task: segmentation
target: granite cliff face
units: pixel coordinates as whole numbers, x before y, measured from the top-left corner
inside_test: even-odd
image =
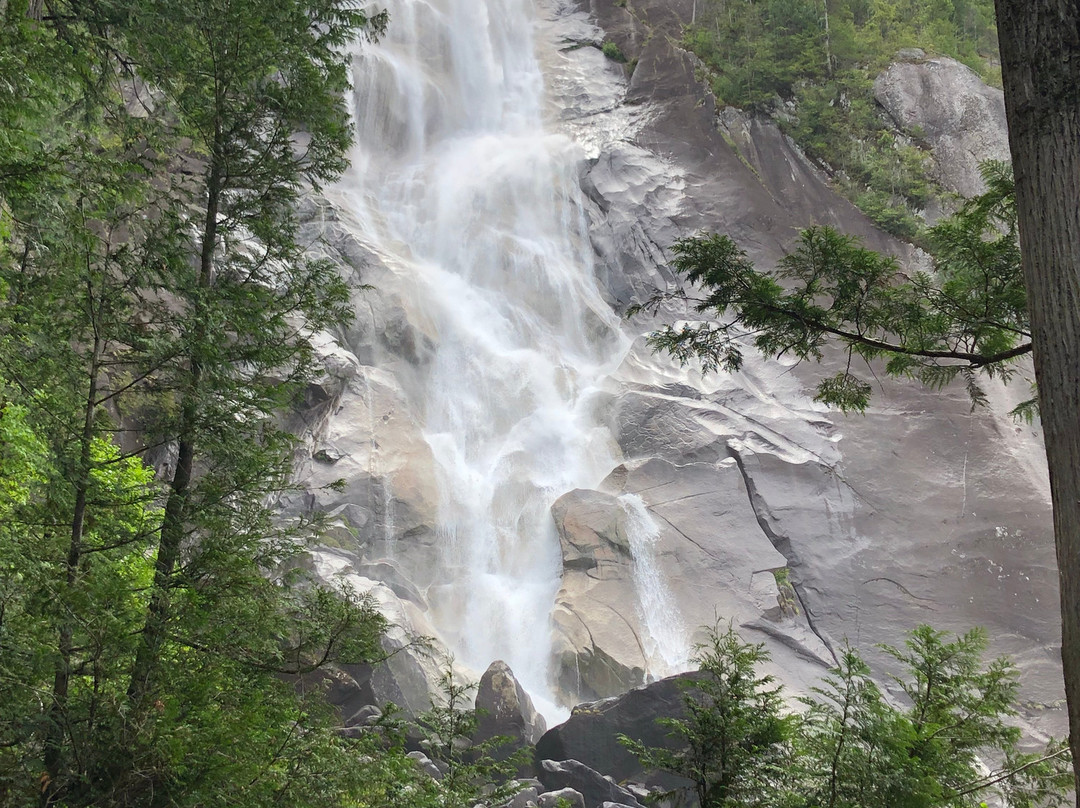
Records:
[[[1008,161],[1009,153],[1003,92],[983,83],[973,71],[953,59],[938,57],[895,62],[877,78],[874,85],[875,97],[900,130],[920,138],[931,147],[935,178],[947,189],[969,197],[985,191],[978,168],[980,162],[988,159]]]
[[[717,110],[695,76],[695,59],[676,45],[693,0],[596,0],[586,9],[566,0],[541,0],[533,21],[525,4],[493,1],[476,43],[458,44],[453,0],[421,6],[401,0],[394,23],[419,25],[357,67],[384,78],[358,84],[357,108],[363,146],[355,177],[303,210],[306,231],[356,284],[356,321],[323,339],[327,374],[297,418],[308,440],[301,473],[309,491],[284,506],[325,511],[334,518],[333,547],[312,561],[325,574],[372,586],[403,627],[434,636],[477,676],[496,658],[505,660],[550,719],[577,702],[605,697],[686,667],[699,626],[730,617],[748,639],[768,643],[780,679],[798,692],[818,677],[846,638],[880,665],[872,644],[895,641],[918,622],[953,631],[985,625],[995,652],[1013,654],[1023,670],[1025,713],[1031,732],[1061,731],[1057,599],[1048,489],[1038,431],[1006,416],[1014,390],[992,388],[993,407],[973,411],[963,390],[931,391],[883,380],[865,417],[843,417],[811,401],[815,369],[750,357],[740,373],[705,375],[650,354],[641,337],[654,323],[618,319],[627,305],[672,282],[665,251],[675,239],[703,228],[729,233],[762,265],[778,259],[801,227],[823,222],[862,237],[872,247],[916,261],[914,250],[875,230],[769,121]],[[964,79],[950,84],[951,109],[937,109],[940,76],[956,68],[931,61],[897,65],[878,82],[881,101],[902,127],[922,129],[952,187],[965,192],[973,176],[954,152],[993,157],[1003,131],[973,130],[965,109],[993,106],[995,94]],[[470,48],[514,61],[489,87],[462,62]],[[604,58],[598,46],[610,38],[637,64],[633,72]],[[409,35],[439,44],[407,71]],[[458,109],[502,92],[503,109]],[[418,657],[407,665],[411,682],[426,664]]]

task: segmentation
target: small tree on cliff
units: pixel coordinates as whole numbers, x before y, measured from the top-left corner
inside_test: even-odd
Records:
[[[647,768],[665,770],[690,780],[701,808],[729,808],[735,806],[775,805],[775,795],[782,792],[790,750],[791,720],[781,716],[781,688],[771,676],[759,674],[758,667],[769,658],[764,646],[745,643],[729,622],[726,628],[710,627],[706,641],[698,646],[696,660],[701,675],[680,681],[686,717],[660,719],[673,741],[672,747],[648,747],[623,735],[619,739]]]

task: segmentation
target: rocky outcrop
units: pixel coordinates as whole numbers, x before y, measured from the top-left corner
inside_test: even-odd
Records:
[[[496,751],[504,757],[517,749],[535,744],[547,729],[545,719],[536,712],[529,694],[522,688],[505,662],[496,659],[481,678],[476,693],[475,705],[480,714],[474,741],[482,742],[497,736],[502,736],[510,740]]]
[[[575,760],[542,760],[539,766],[538,777],[548,791],[570,788],[582,795],[586,808],[600,808],[604,802],[612,802],[632,808],[644,808],[630,791],[621,787],[612,779]]]
[[[916,51],[913,61],[899,61],[889,66],[874,82],[874,95],[901,130],[930,145],[934,159],[934,174],[944,187],[966,197],[975,196],[985,190],[979,171],[979,163],[987,159],[1010,160],[1003,95],[1002,90],[988,86],[967,66],[947,57],[919,58]]]
[[[336,550],[325,549],[308,553],[307,565],[317,578],[333,586],[344,586],[361,595],[369,595],[391,625],[381,641],[386,658],[374,665],[345,665],[327,672],[328,700],[336,707],[346,727],[366,724],[370,706],[393,703],[411,718],[430,708],[433,683],[438,682],[438,667],[424,640],[433,633],[420,605],[400,596],[387,584],[367,577],[359,572],[364,566],[356,557]],[[391,580],[395,576],[376,570]]]
[[[1031,730],[1060,734],[1063,723],[1057,652],[1059,629],[1048,490],[1038,428],[1014,423],[1005,413],[1026,391],[1023,368],[1008,390],[988,384],[992,407],[972,411],[963,390],[929,391],[912,384],[882,381],[865,417],[826,412],[810,398],[818,376],[830,369],[760,361],[750,349],[741,372],[705,377],[634,349],[614,377],[611,423],[630,468],[655,457],[722,477],[729,457],[741,477],[752,521],[730,535],[741,545],[754,528],[785,558],[805,625],[822,644],[815,655],[829,661],[828,647],[846,639],[858,645],[876,666],[884,664],[873,643],[901,641],[905,631],[922,622],[960,632],[972,625],[987,626],[995,653],[1011,653],[1024,670],[1025,715]],[[761,266],[772,263],[801,226],[824,222],[864,238],[870,247],[907,258],[909,250],[879,233],[851,207],[828,200],[827,182],[808,168],[800,154],[762,122],[736,116],[726,121],[745,163],[714,129],[715,114],[706,89],[694,81],[693,60],[678,50],[678,32],[693,14],[691,1],[642,0],[626,5],[593,0],[595,18],[629,57],[640,60],[623,98],[641,115],[598,159],[595,198],[615,236],[602,224],[595,228],[602,255],[608,243],[651,244],[662,253],[675,238],[703,228],[731,234]],[[912,77],[895,107],[900,125],[919,126],[930,145],[936,119],[942,126],[938,163],[966,165],[952,186],[968,192],[979,160],[1007,155],[998,93],[979,85],[965,68],[933,60],[896,66],[895,75]],[[740,618],[744,629],[768,637],[769,648],[783,660],[781,679],[798,690],[808,657],[792,650],[792,637],[765,619]],[[621,211],[641,209],[642,190],[655,185],[678,191],[665,197],[658,216],[638,219],[636,231],[618,230]],[[627,274],[646,276],[662,287],[670,281],[639,252],[616,256]],[[619,154],[622,167],[612,172],[606,153]],[[708,590],[730,599],[731,583]],[[696,502],[693,498],[666,506],[676,512]],[[662,313],[668,322],[681,316],[674,308]],[[905,119],[909,100],[920,113]],[[674,577],[676,593],[689,569]]]
[[[538,804],[539,808],[586,808],[585,800],[582,794],[574,789],[566,787],[541,794],[538,799]]]
[[[553,615],[555,638],[553,650],[558,665],[556,679],[561,690],[569,695],[571,703],[622,691],[643,682],[647,663],[640,637],[642,630],[635,613],[636,598],[629,577],[630,549],[619,523],[624,517],[623,510],[613,496],[598,492],[574,491],[559,498],[552,510],[563,548],[563,580]]]
[[[689,781],[668,773],[643,770],[637,758],[617,740],[622,734],[649,747],[664,747],[672,744],[667,728],[656,722],[662,718],[677,718],[683,715],[683,690],[679,683],[693,678],[693,673],[681,676],[668,678],[631,690],[620,696],[596,702],[578,705],[564,723],[548,731],[536,745],[536,757],[541,760],[575,760],[620,782],[633,781],[668,790],[681,789],[689,785]]]
[[[563,579],[554,614],[558,682],[564,691],[586,700],[605,697],[687,667],[699,629],[727,618],[768,640],[789,682],[800,686],[833,661],[828,639],[818,635],[804,608],[783,609],[774,573],[791,566],[790,546],[760,520],[742,460],[743,454],[770,452],[797,466],[834,462],[837,457],[832,424],[815,413],[803,390],[778,367],[711,379],[706,387],[637,344],[611,379],[617,393],[609,426],[629,460],[612,471],[597,491],[575,491],[561,497],[552,509],[563,547]],[[796,682],[794,670],[805,670],[806,678]]]

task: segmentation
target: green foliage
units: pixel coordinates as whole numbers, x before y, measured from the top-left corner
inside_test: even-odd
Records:
[[[477,805],[498,805],[510,798],[516,789],[512,780],[517,770],[529,762],[529,750],[523,749],[509,755],[501,753],[510,740],[502,735],[481,741],[476,738],[481,712],[471,706],[476,684],[463,681],[454,673],[452,658],[444,659],[439,681],[439,691],[433,699],[432,708],[418,716],[417,725],[425,753],[443,769],[443,776],[434,787],[434,796],[430,805],[440,808],[472,808]]]
[[[340,738],[320,693],[304,675],[330,663],[376,661],[385,622],[369,598],[317,587],[298,572],[283,573],[319,525],[274,520],[267,505],[290,484],[294,440],[280,428],[278,410],[300,392],[312,372],[310,332],[345,317],[343,285],[326,264],[305,259],[291,208],[302,188],[332,179],[343,169],[351,132],[343,100],[349,62],[346,41],[381,29],[385,15],[368,16],[343,0],[160,2],[47,4],[11,0],[0,5],[0,433],[0,805],[129,806],[378,805],[406,764],[402,753]],[[177,451],[158,480],[141,461],[140,451],[166,445]]]
[[[627,62],[627,58],[621,50],[617,43],[609,40],[604,42],[601,49],[605,57],[611,60],[619,63],[623,63]]]
[[[843,647],[838,664],[802,703],[800,715],[780,716],[781,693],[756,668],[768,659],[761,647],[743,643],[729,626],[723,634],[714,629],[700,660],[701,674],[687,683],[684,719],[665,720],[674,743],[668,748],[651,749],[625,738],[620,739],[649,767],[666,770],[692,780],[702,807],[762,805],[808,808],[930,808],[942,805],[975,806],[995,791],[1014,805],[1062,805],[1072,783],[1066,745],[1052,741],[1042,754],[1019,753],[1020,730],[1009,723],[1017,693],[1017,671],[1007,659],[982,662],[987,645],[984,632],[976,630],[952,639],[924,625],[912,630],[903,649],[882,648],[903,667],[894,680],[906,697],[904,706],[891,705],[874,682],[869,668],[854,649]],[[985,774],[980,757],[1002,762],[1001,769]]]
[[[654,349],[667,351],[683,363],[697,358],[706,371],[740,369],[746,342],[765,355],[820,361],[827,345],[838,344],[847,351],[847,369],[819,383],[816,399],[845,410],[864,411],[873,392],[869,383],[852,372],[852,359],[883,360],[888,375],[915,378],[936,389],[962,377],[975,405],[985,399],[975,374],[1009,379],[1012,360],[1031,352],[1030,331],[1020,261],[1011,175],[1006,165],[990,162],[983,167],[988,190],[927,232],[933,249],[934,272],[902,273],[895,259],[867,250],[855,239],[824,226],[805,229],[793,250],[770,272],[759,272],[729,236],[703,234],[675,243],[673,267],[705,295],[692,301],[697,311],[714,316],[719,321],[665,327],[649,336]],[[673,295],[659,295],[640,308],[651,309]]]
[[[810,157],[830,167],[839,188],[882,228],[907,239],[918,239],[922,225],[916,214],[942,192],[927,179],[925,155],[916,142],[897,141],[878,109],[872,91],[872,81],[902,47],[918,47],[960,59],[992,82],[998,75],[995,17],[992,0],[941,0],[935,3],[906,0],[765,0],[753,4],[731,0],[709,0],[699,5],[696,24],[685,29],[683,43],[707,64],[718,103],[764,111],[776,111],[782,100],[794,103],[794,114],[785,108],[779,120]]]
[[[790,719],[781,716],[781,689],[771,676],[758,674],[757,667],[769,658],[762,645],[745,644],[730,624],[722,631],[719,624],[709,630],[707,641],[697,647],[696,661],[701,674],[690,680],[683,680],[685,717],[661,719],[674,743],[669,747],[650,748],[622,735],[619,740],[649,768],[669,771],[691,780],[701,808],[723,808],[775,804],[772,799],[784,781],[789,758]]]

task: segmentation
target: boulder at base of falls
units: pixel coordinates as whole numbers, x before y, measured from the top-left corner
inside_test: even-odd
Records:
[[[496,758],[505,758],[517,749],[535,744],[546,730],[546,721],[535,709],[529,695],[522,687],[507,664],[500,659],[491,664],[480,680],[476,696],[476,708],[481,711],[475,741],[482,742],[500,735],[511,740],[494,751]]]
[[[542,760],[539,765],[538,777],[546,789],[550,791],[566,788],[573,789],[582,795],[586,808],[600,808],[604,803],[613,802],[635,808],[644,808],[631,792],[621,787],[610,777],[602,775],[595,770],[575,760]]]
[[[535,787],[528,787],[517,793],[503,808],[538,808],[539,789]]]
[[[563,574],[553,613],[553,650],[559,694],[571,704],[614,696],[645,683],[689,668],[694,643],[721,617],[761,633],[778,667],[807,662],[827,669],[829,651],[807,625],[805,616],[780,614],[774,570],[783,569],[788,563],[760,526],[736,459],[727,457],[717,463],[701,462],[678,464],[658,458],[621,464],[601,483],[602,491],[575,490],[558,499],[551,507],[563,552]]]
[[[585,801],[583,795],[575,789],[567,787],[541,794],[538,799],[538,804],[539,808],[586,808]]]
[[[615,496],[599,492],[579,489],[560,497],[551,508],[561,541],[563,558],[563,576],[553,615],[553,653],[557,663],[556,679],[561,692],[568,695],[571,701],[592,700],[622,692],[643,683],[647,664],[642,643],[637,598],[631,574],[631,557],[624,524],[625,512]]]
[[[672,741],[659,719],[683,716],[683,693],[679,682],[692,680],[698,674],[690,673],[667,678],[629,691],[619,696],[576,707],[566,722],[549,730],[536,745],[537,760],[570,760],[606,774],[620,782],[631,780],[666,790],[679,789],[690,785],[688,780],[663,772],[645,771],[635,756],[618,742],[618,735],[624,735],[649,747],[671,746]]]

